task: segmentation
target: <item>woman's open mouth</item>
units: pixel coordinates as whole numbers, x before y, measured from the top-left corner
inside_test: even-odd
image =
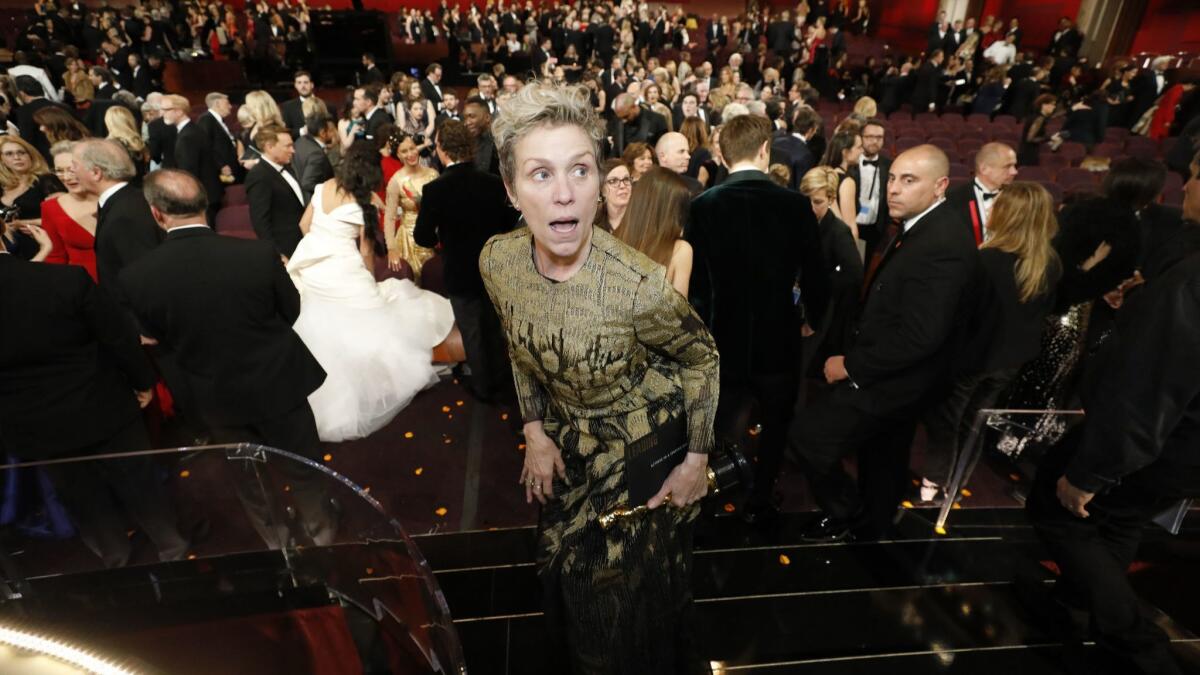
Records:
[[[550,230],[558,234],[568,234],[574,231],[580,221],[577,219],[560,219],[549,222]]]

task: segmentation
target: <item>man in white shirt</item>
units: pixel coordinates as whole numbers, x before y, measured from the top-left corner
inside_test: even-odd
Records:
[[[888,177],[891,161],[882,151],[885,140],[885,129],[879,120],[870,120],[863,127],[861,135],[863,142],[863,152],[856,167],[851,167],[851,175],[855,178],[859,193],[859,209],[856,219],[860,238],[866,243],[865,252],[868,263],[884,233],[884,229],[890,221],[886,196]],[[857,175],[853,172],[857,167]]]
[[[996,65],[1009,65],[1014,62],[1016,54],[1016,47],[1010,42],[1010,38],[1006,35],[995,42],[985,50],[983,56]]]
[[[958,186],[948,191],[945,197],[971,230],[977,244],[982,244],[988,237],[988,225],[991,210],[1000,191],[1014,180],[1018,174],[1016,152],[1005,143],[994,142],[984,145],[975,155],[975,178],[971,183]]]

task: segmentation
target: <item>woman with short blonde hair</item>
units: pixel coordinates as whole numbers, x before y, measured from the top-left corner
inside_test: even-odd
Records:
[[[599,204],[601,147],[606,131],[583,90],[532,81],[502,105],[492,127],[506,190],[526,227],[490,238],[478,259],[481,275],[507,338],[527,446],[520,481],[527,500],[541,503],[537,544],[538,575],[552,637],[566,643],[548,647],[568,652],[573,673],[689,673],[699,664],[689,649],[691,525],[699,511],[697,502],[707,491],[707,454],[715,443],[713,428],[718,392],[718,357],[713,340],[684,297],[667,282],[666,269],[592,224]],[[634,442],[668,437],[686,438],[688,451],[655,494],[632,497],[625,454]]]

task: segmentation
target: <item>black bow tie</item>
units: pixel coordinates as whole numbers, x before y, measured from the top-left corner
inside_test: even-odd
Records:
[[[984,201],[990,200],[996,197],[1000,193],[994,192],[990,193],[986,192],[982,192],[981,194]]]
[[[879,163],[879,159],[873,160],[865,160],[866,159],[862,160],[862,165],[867,166],[878,167]]]

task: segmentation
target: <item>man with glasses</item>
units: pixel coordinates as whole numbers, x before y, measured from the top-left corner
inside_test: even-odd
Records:
[[[863,151],[857,164],[850,167],[849,172],[858,187],[859,210],[856,219],[860,238],[866,243],[867,263],[890,223],[886,194],[888,173],[892,159],[882,152],[886,131],[881,120],[867,121],[862,130]]]

